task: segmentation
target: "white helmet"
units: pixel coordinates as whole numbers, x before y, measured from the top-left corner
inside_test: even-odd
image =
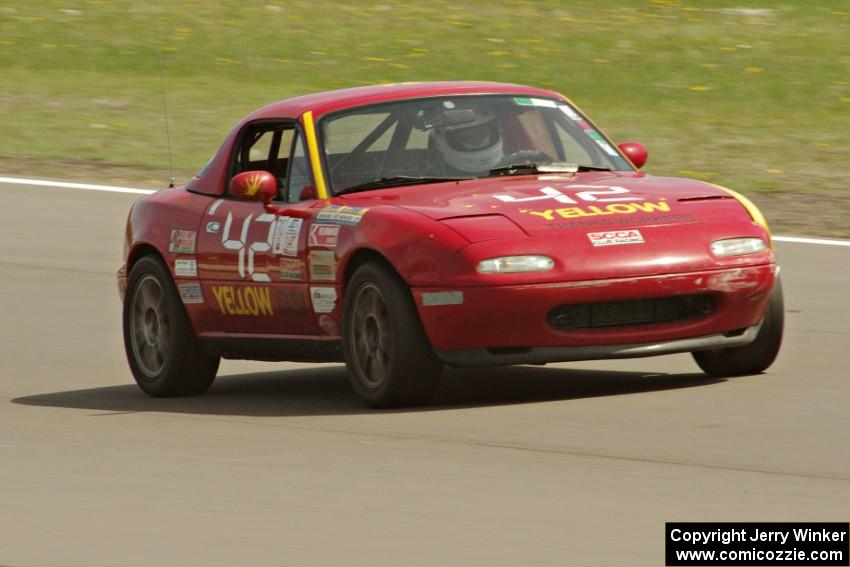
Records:
[[[469,110],[444,110],[447,119],[438,120],[430,134],[431,142],[444,161],[450,166],[465,173],[485,172],[496,167],[503,158],[502,137],[498,122],[493,114],[483,114]]]

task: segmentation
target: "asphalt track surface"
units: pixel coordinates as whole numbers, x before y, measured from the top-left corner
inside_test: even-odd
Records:
[[[204,398],[157,400],[146,397],[134,385],[123,355],[115,272],[120,263],[122,233],[128,207],[139,195],[0,185],[0,543],[0,565],[559,565],[663,565],[664,521],[850,521],[850,300],[850,248],[792,243],[778,244],[786,293],[787,337],[778,362],[764,375],[724,380],[706,379],[687,354],[627,361],[577,363],[448,373],[434,406],[404,411],[369,411],[352,395],[342,366],[224,362],[215,385]]]

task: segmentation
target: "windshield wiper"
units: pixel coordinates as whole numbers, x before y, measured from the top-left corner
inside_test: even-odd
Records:
[[[391,176],[358,184],[344,188],[336,192],[335,195],[339,195],[369,190],[402,186],[407,185],[411,185],[465,180],[472,179],[471,177],[463,177],[459,178],[453,177],[437,177],[415,176]]]
[[[611,171],[611,167],[561,162],[548,162],[544,163],[522,162],[496,168],[489,171],[490,176],[498,176],[525,175],[531,173],[571,173],[589,171]]]

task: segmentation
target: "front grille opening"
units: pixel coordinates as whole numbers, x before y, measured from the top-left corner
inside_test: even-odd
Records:
[[[615,327],[675,322],[694,318],[710,314],[714,308],[714,300],[712,296],[703,294],[632,300],[564,305],[554,308],[548,315],[549,324],[557,329],[569,331],[579,329]]]

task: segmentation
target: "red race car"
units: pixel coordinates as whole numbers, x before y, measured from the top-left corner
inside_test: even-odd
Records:
[[[275,103],[253,113],[235,127],[210,162],[184,186],[154,193],[133,205],[126,227],[125,262],[118,275],[127,358],[138,385],[151,396],[200,395],[212,384],[221,358],[325,362],[345,361],[355,391],[373,407],[423,403],[432,395],[444,365],[472,367],[636,357],[691,351],[698,365],[712,377],[765,371],[778,354],[783,330],[783,296],[769,230],[760,211],[742,195],[709,183],[641,174],[648,153],[639,143],[613,144],[577,107],[558,93],[519,85],[476,82],[445,82],[372,86],[307,95]]]

